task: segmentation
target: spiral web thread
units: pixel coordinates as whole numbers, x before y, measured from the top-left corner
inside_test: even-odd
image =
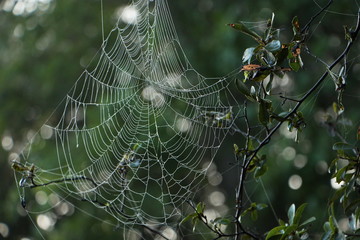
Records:
[[[20,181],[23,188],[30,187],[35,181],[36,189],[48,189],[60,195],[62,199],[85,201],[105,210],[119,223],[131,225],[150,223],[169,224],[181,214],[180,206],[201,186],[204,175],[226,135],[235,129],[234,120],[239,113],[235,98],[229,87],[230,78],[205,78],[194,70],[183,53],[165,0],[146,1],[140,0],[128,5],[137,13],[132,22],[125,24],[119,19],[117,26],[111,31],[94,61],[95,65],[84,71],[64,100],[24,151],[19,160],[28,170]]]

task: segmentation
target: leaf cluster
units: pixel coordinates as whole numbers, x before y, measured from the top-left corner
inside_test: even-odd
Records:
[[[234,222],[226,218],[221,217],[213,219],[209,221],[207,217],[204,213],[205,209],[205,205],[203,202],[199,202],[195,207],[193,203],[189,202],[192,207],[193,207],[194,211],[195,212],[191,213],[184,218],[180,223],[180,224],[184,224],[186,222],[191,221],[191,223],[193,227],[193,231],[195,231],[199,223],[202,223],[207,227],[214,233],[215,233],[219,236],[224,236],[227,234],[223,233],[223,226],[225,226],[229,225]]]
[[[329,168],[329,170],[333,172],[332,176],[340,186],[329,200],[330,207],[329,210],[329,219],[324,225],[325,234],[323,236],[323,240],[338,239],[346,239],[347,235],[349,238],[356,237],[360,237],[360,233],[358,227],[360,220],[360,201],[359,197],[360,191],[360,158],[359,147],[355,144],[350,144],[347,142],[338,142],[333,145],[333,150],[337,151],[337,157],[332,162]],[[340,203],[345,215],[347,215],[349,220],[349,232],[343,233],[337,223],[336,216],[334,208],[337,203]]]
[[[347,75],[346,62],[347,54],[359,31],[360,17],[359,13],[357,26],[355,30],[345,28],[345,34],[348,44],[344,51],[329,65],[315,56],[315,58],[325,65],[324,72],[320,78],[298,100],[285,97],[280,92],[280,98],[284,99],[283,103],[290,100],[293,104],[288,111],[278,110],[277,103],[272,92],[275,78],[281,79],[288,71],[296,72],[303,68],[304,64],[301,56],[304,50],[311,55],[305,44],[311,23],[332,4],[332,0],[312,17],[302,30],[298,18],[294,17],[292,21],[293,39],[289,42],[280,42],[279,37],[279,30],[273,27],[275,14],[268,20],[266,29],[261,33],[256,32],[246,26],[243,22],[231,24],[229,26],[252,38],[258,44],[245,49],[242,60],[244,64],[239,71],[244,76],[234,80],[238,90],[248,101],[245,100],[244,115],[246,131],[239,131],[247,138],[243,149],[234,143],[234,152],[239,164],[239,180],[236,191],[236,206],[234,222],[224,218],[219,218],[209,221],[203,213],[203,209],[200,204],[195,208],[195,212],[187,216],[184,220],[192,220],[194,227],[200,220],[213,232],[218,234],[218,238],[229,236],[236,236],[236,239],[261,239],[265,236],[265,240],[305,239],[309,239],[308,228],[309,224],[315,221],[315,217],[311,217],[304,221],[301,220],[307,203],[303,203],[297,210],[293,203],[287,211],[288,221],[279,220],[279,224],[264,235],[257,236],[243,226],[242,218],[249,217],[255,221],[258,217],[260,211],[268,205],[254,202],[244,203],[245,182],[250,172],[257,181],[268,169],[266,162],[266,155],[259,153],[263,147],[270,142],[271,138],[281,125],[286,124],[289,131],[296,133],[295,142],[299,141],[298,134],[307,126],[303,113],[299,110],[301,105],[318,90],[326,78],[330,76],[334,83],[337,99],[333,106],[337,121],[339,116],[343,116],[344,109],[343,98]],[[333,150],[337,151],[337,157],[331,164],[330,168],[333,172],[333,177],[340,187],[329,201],[329,219],[324,225],[324,231],[323,240],[352,239],[360,238],[358,227],[360,223],[360,202],[359,198],[360,188],[360,153],[358,145],[349,143],[334,129],[335,134],[331,135],[340,137],[341,141],[334,144]],[[349,217],[350,232],[344,232],[337,223],[334,207],[337,202],[341,203],[345,213]],[[255,128],[260,129],[253,137],[254,123],[250,125],[246,110],[248,102],[256,105],[258,122]],[[231,234],[224,234],[221,230],[221,226],[228,226],[231,222],[235,224],[235,232]],[[332,69],[344,59],[344,64],[337,73]],[[355,137],[360,141],[360,126]]]
[[[273,84],[274,77],[282,78],[286,72],[299,70],[304,66],[301,57],[301,49],[304,45],[303,41],[305,37],[300,30],[300,26],[297,16],[292,20],[293,32],[293,38],[291,42],[287,43],[281,43],[279,39],[279,30],[273,27],[274,17],[274,13],[269,21],[262,37],[255,32],[247,28],[244,23],[228,24],[233,28],[252,37],[258,44],[257,46],[245,49],[243,56],[243,62],[247,64],[240,68],[244,75],[244,80],[236,79],[236,85],[240,93],[244,95],[249,101],[258,103],[258,119],[261,124],[266,127],[274,120],[281,122],[288,121],[288,127],[291,132],[295,128],[299,133],[305,125],[305,122],[301,112],[290,114],[291,110],[278,114],[273,111],[273,102],[267,97],[271,95]],[[246,83],[248,83],[252,86],[248,87]]]
[[[261,36],[257,33],[250,29],[242,22],[238,23],[228,24],[233,28],[251,37],[256,41],[258,45],[253,47],[247,48],[244,52],[242,60],[247,64],[243,66],[241,70],[244,72],[245,80],[251,80],[257,82],[261,82],[267,77],[275,74],[276,75],[282,77],[285,71],[297,71],[303,67],[303,63],[301,57],[301,49],[303,45],[304,36],[301,32],[299,22],[296,16],[292,21],[294,36],[291,42],[287,43],[282,43],[279,39],[279,29],[273,28],[274,19],[275,15],[272,13],[272,17],[268,20],[267,27]],[[286,61],[288,65],[284,65]]]
[[[252,173],[254,174],[254,178],[257,179],[266,173],[266,172],[268,168],[266,164],[266,155],[261,155],[255,154],[252,158],[246,169],[247,174],[248,173]],[[248,146],[244,149],[240,149],[235,143],[234,146],[234,152],[237,158],[240,159],[245,158],[246,159],[254,153],[255,148],[252,140],[250,138],[247,145]]]
[[[308,239],[309,236],[305,227],[305,226],[312,222],[316,220],[315,217],[311,217],[301,223],[302,214],[307,204],[303,203],[297,210],[294,204],[290,206],[287,213],[288,217],[288,222],[282,221],[284,220],[279,220],[279,226],[275,227],[268,232],[266,236],[265,240],[272,239],[270,240],[280,239],[278,240],[293,239]]]

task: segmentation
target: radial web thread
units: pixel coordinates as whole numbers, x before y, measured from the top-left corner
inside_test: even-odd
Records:
[[[137,14],[133,21],[126,24],[119,19],[118,23],[105,40],[97,56],[76,82],[65,98],[24,151],[18,161],[29,168],[31,172],[20,180],[23,188],[46,189],[59,195],[62,199],[76,204],[74,200],[84,201],[104,210],[122,224],[141,224],[150,223],[169,224],[181,214],[181,205],[200,188],[206,171],[227,134],[235,129],[234,119],[238,116],[240,108],[232,91],[231,85],[231,76],[220,78],[206,78],[193,69],[182,49],[177,36],[166,1],[162,0],[148,1],[135,1],[129,6],[135,10]]]

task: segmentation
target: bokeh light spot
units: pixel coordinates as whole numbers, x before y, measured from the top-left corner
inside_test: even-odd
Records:
[[[224,204],[226,199],[224,194],[222,192],[218,191],[216,191],[212,192],[209,196],[208,195],[209,201],[213,206],[220,206]]]
[[[302,178],[298,175],[295,174],[293,175],[289,178],[288,183],[289,187],[294,190],[298,190],[302,185]]]
[[[9,226],[8,228],[7,224],[3,223],[0,222],[0,236],[4,237],[2,238],[7,238],[9,235]]]

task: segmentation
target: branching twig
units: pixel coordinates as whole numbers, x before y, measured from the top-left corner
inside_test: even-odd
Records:
[[[301,31],[302,34],[306,34],[312,23],[315,19],[329,7],[333,2],[333,0],[329,0],[329,2],[321,9],[320,9],[318,13],[317,13],[313,16],[311,18],[307,24],[305,25]]]
[[[311,57],[315,58],[315,60],[320,62],[325,66],[328,68],[329,66],[325,61],[321,59],[317,56],[312,53],[308,47],[309,46],[305,46],[305,52],[311,56]]]
[[[295,115],[296,115],[298,110],[305,100],[309,98],[322,84],[329,74],[329,70],[333,68],[341,61],[345,58],[353,45],[356,38],[360,29],[360,9],[358,13],[357,24],[355,30],[351,32],[351,38],[343,52],[329,65],[326,65],[327,67],[326,71],[323,74],[317,81],[299,100],[282,97],[286,100],[290,100],[296,103],[295,107],[281,119],[279,121],[267,134],[266,136],[254,150],[250,152],[249,151],[245,151],[243,162],[241,167],[238,185],[236,193],[236,210],[235,214],[236,228],[236,240],[240,239],[241,231],[246,234],[255,239],[259,239],[249,232],[245,232],[239,220],[243,209],[243,205],[242,200],[244,188],[244,184],[246,177],[247,170],[253,160],[261,149],[270,142],[271,138],[279,129],[282,124],[290,119]],[[330,0],[326,6],[321,9],[318,13],[314,15],[301,31],[302,34],[306,34],[311,25],[314,20],[332,4],[333,0]],[[248,143],[250,134],[250,129],[248,121],[246,117],[246,104],[245,106],[245,122],[247,125],[247,135],[246,148],[248,147]]]
[[[244,106],[244,116],[246,127],[246,142],[245,144],[246,148],[245,150],[246,154],[244,154],[242,165],[240,172],[239,178],[238,187],[236,191],[236,208],[235,217],[236,229],[235,233],[236,235],[235,239],[240,239],[242,233],[252,237],[253,239],[257,239],[257,237],[253,234],[245,230],[241,224],[240,219],[243,208],[243,202],[244,188],[246,177],[247,170],[246,161],[248,157],[248,149],[251,136],[250,131],[250,126],[249,121],[247,117],[247,105],[245,101]]]
[[[233,237],[237,234],[228,234],[224,233],[219,229],[213,228],[209,223],[207,218],[202,212],[198,212],[197,208],[196,207],[193,203],[192,201],[187,200],[188,203],[193,209],[197,215],[198,219],[212,232],[216,234],[218,236],[214,239],[219,239],[223,237]]]
[[[284,99],[283,103],[283,105],[286,100],[287,100],[295,102],[299,102],[299,100],[287,97],[280,95],[280,98]]]
[[[292,115],[296,113],[299,108],[308,97],[314,93],[323,82],[329,74],[329,70],[330,70],[336,66],[341,60],[345,58],[348,53],[353,45],[360,29],[360,10],[359,8],[357,20],[357,24],[355,29],[352,33],[352,40],[348,42],[347,46],[344,50],[333,63],[329,65],[329,67],[318,80],[305,94],[301,99],[299,99],[297,103],[293,109],[285,116],[283,120],[279,121],[277,124],[263,140],[253,152],[249,158],[247,159],[245,167],[248,167],[251,161],[256,155],[262,147],[266,145],[274,134],[279,129],[282,124],[283,123],[289,119]]]
[[[65,178],[60,179],[52,180],[48,182],[40,184],[35,183],[32,177],[31,179],[32,185],[28,186],[31,188],[34,188],[41,187],[57,183],[61,183],[75,181],[84,180],[89,181],[95,186],[93,187],[97,187],[97,185],[93,179],[83,176],[79,176],[75,177]]]

